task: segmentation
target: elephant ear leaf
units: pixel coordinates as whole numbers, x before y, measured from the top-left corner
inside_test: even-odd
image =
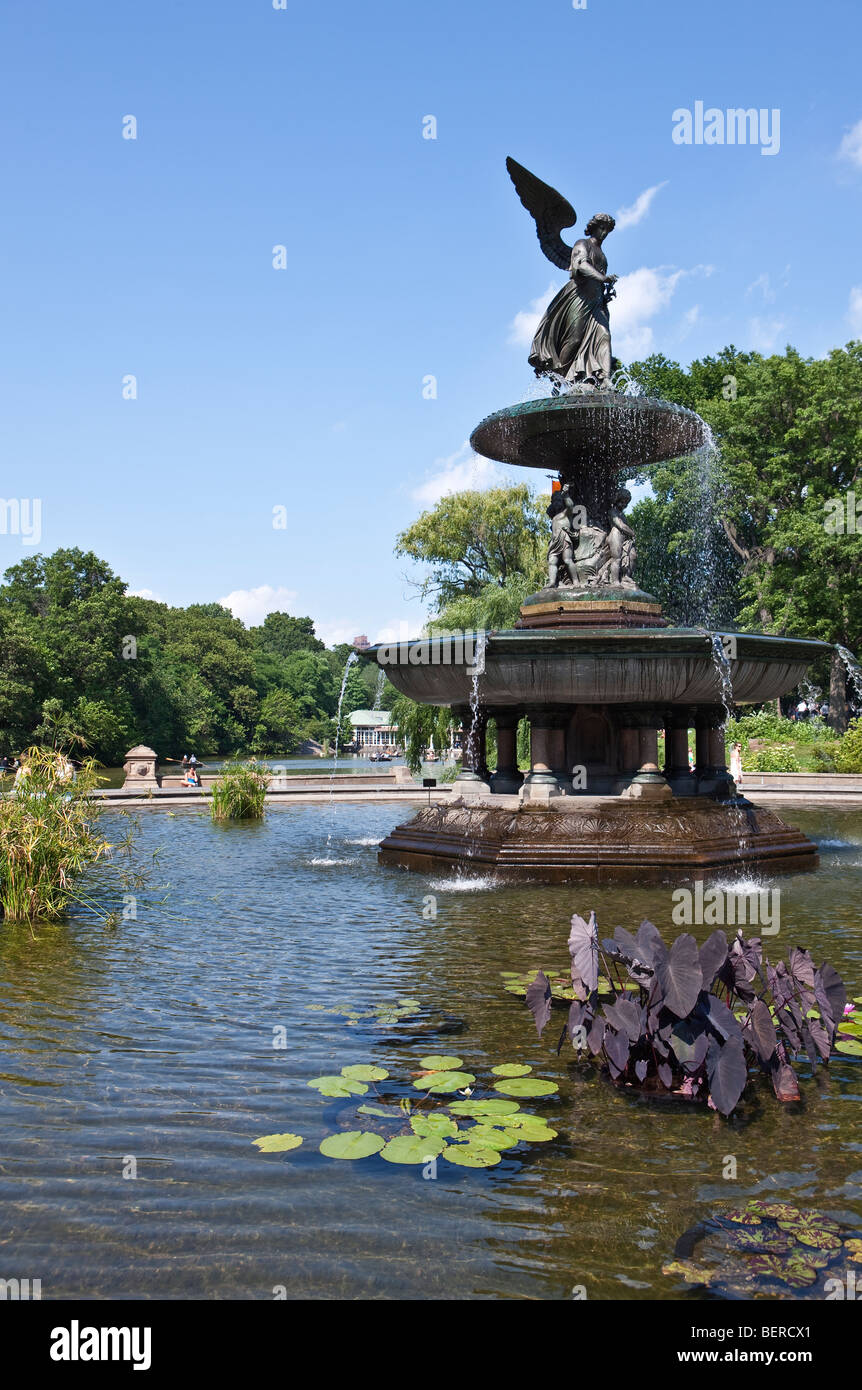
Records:
[[[729,1115],[737,1105],[747,1083],[747,1070],[742,1040],[734,1037],[721,1044],[713,1037],[707,1055],[707,1069],[710,1097],[716,1109],[725,1116]]]
[[[577,914],[572,915],[571,928],[568,944],[571,957],[571,967],[572,979],[576,994],[582,992],[582,997],[587,998],[596,990],[598,983],[598,933],[595,913],[591,911],[589,923]]]
[[[616,1032],[608,1027],[604,1035],[604,1051],[609,1063],[611,1074],[615,1079],[625,1071],[629,1060],[630,1052],[630,1045],[627,1035],[623,1032]]]
[[[757,999],[752,1007],[745,1025],[745,1031],[761,1063],[766,1067],[770,1067],[777,1049],[777,1033],[768,1007],[762,999]]]
[[[674,942],[667,956],[657,961],[656,974],[662,990],[664,1005],[679,1018],[686,1017],[694,1007],[703,986],[703,976],[697,943],[693,936],[684,932]]]
[[[797,1079],[790,1065],[776,1054],[770,1070],[770,1076],[777,1099],[782,1102],[791,1102],[800,1100],[800,1094]]]
[[[544,973],[539,971],[534,981],[526,988],[526,1003],[533,1016],[539,1036],[540,1037],[550,1018],[552,1005],[552,999],[550,983]]]
[[[729,949],[727,939],[724,932],[717,928],[700,949],[699,955],[703,978],[703,987],[709,990],[719,972],[726,963]]]
[[[830,1042],[834,1041],[834,1036],[838,1026],[843,1019],[847,998],[844,982],[836,970],[829,963],[824,962],[817,973],[816,984],[825,995],[828,1002],[832,1023],[831,1028],[824,1014],[824,1020],[830,1033]]]
[[[658,958],[666,954],[666,946],[658,930],[653,923],[647,919],[643,919],[638,929],[636,937],[638,945],[645,954],[644,959],[654,966]]]

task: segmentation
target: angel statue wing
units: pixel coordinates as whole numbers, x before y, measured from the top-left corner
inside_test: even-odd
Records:
[[[562,238],[560,233],[563,228],[575,225],[577,214],[569,202],[558,192],[508,156],[505,163],[521,202],[534,218],[539,242],[546,257],[560,269],[568,270],[571,262],[572,249]]]

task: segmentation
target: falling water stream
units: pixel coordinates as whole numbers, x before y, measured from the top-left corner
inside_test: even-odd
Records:
[[[372,708],[375,711],[379,711],[381,707],[383,689],[386,678],[385,668],[381,666],[378,672],[377,682],[374,700]]]
[[[853,691],[853,704],[855,708],[854,712],[858,713],[862,708],[862,667],[850,651],[845,647],[839,644],[835,644],[835,649],[845,669],[847,680]]]
[[[330,773],[329,788],[330,829],[327,835],[327,847],[330,848],[335,817],[334,792],[334,779],[337,774],[341,725],[342,708],[348,676],[351,666],[360,660],[356,651],[351,651],[347,658],[343,674],[337,709],[333,764]]]

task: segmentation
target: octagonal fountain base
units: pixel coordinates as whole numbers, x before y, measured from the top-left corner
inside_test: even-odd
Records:
[[[626,883],[662,882],[675,883],[758,870],[771,874],[814,869],[820,860],[814,843],[769,810],[743,800],[721,803],[705,796],[642,802],[610,797],[559,798],[556,806],[521,804],[517,796],[496,796],[429,807],[390,833],[379,846],[379,863],[421,871],[455,869],[471,872],[493,871],[503,877],[548,882]]]

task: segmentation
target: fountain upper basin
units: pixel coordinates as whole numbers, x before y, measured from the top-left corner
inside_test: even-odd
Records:
[[[627,477],[648,464],[673,458],[693,451],[704,443],[707,428],[696,413],[672,403],[647,397],[625,396],[610,391],[580,394],[568,394],[523,402],[488,415],[473,431],[470,442],[476,452],[495,461],[566,472],[588,465],[601,466],[604,471],[624,473]]]
[[[484,706],[615,704],[720,704],[721,688],[714,660],[712,634],[689,628],[639,629],[556,629],[491,631],[487,634],[484,671],[479,676],[479,691]],[[380,644],[361,653],[364,658],[379,662],[396,688],[419,703],[443,706],[467,706],[473,685],[472,648],[456,635],[398,643]],[[730,661],[734,703],[758,703],[778,698],[799,683],[811,662],[832,650],[821,641],[739,633],[734,635],[736,654]]]

